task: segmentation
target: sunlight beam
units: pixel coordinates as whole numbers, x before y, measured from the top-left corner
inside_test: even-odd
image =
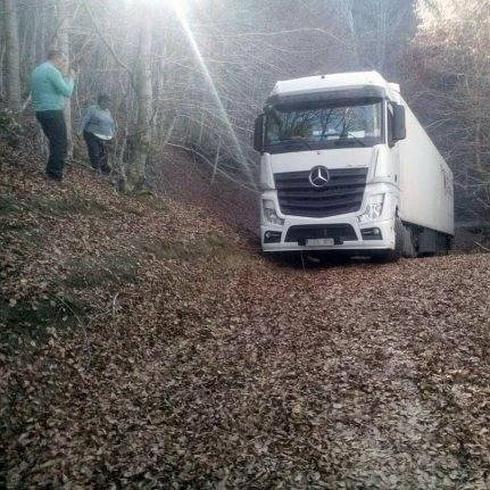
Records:
[[[174,10],[192,49],[198,61],[201,70],[216,102],[221,116],[230,135],[238,155],[240,164],[244,166],[247,174],[255,190],[258,190],[253,174],[252,170],[244,154],[240,143],[231,123],[228,115],[217,90],[211,75],[204,60],[198,45],[187,20],[188,3],[184,0],[170,0]]]

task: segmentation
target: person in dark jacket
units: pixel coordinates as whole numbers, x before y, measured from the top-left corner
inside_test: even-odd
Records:
[[[116,131],[116,124],[112,115],[109,109],[110,99],[108,95],[99,95],[96,105],[90,106],[86,111],[82,119],[79,132],[83,134],[87,147],[90,161],[93,168],[99,173],[107,176],[110,172],[110,168],[108,162],[108,153],[107,146],[108,142],[114,138]]]
[[[64,115],[64,107],[74,91],[75,72],[71,69],[69,77],[62,74],[67,70],[67,59],[63,52],[57,49],[49,50],[47,61],[35,68],[31,77],[31,95],[36,116],[49,142],[49,158],[46,168],[46,174],[48,178],[58,181],[62,180],[67,150],[67,130]]]

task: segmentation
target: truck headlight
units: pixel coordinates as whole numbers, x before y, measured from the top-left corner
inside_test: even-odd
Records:
[[[368,198],[366,209],[364,213],[358,217],[359,222],[362,223],[376,220],[380,218],[382,214],[385,196],[384,194],[376,194],[378,195],[373,195]]]
[[[274,201],[265,198],[262,202],[263,214],[264,220],[264,224],[282,225],[284,224],[284,220],[278,217],[275,206]]]

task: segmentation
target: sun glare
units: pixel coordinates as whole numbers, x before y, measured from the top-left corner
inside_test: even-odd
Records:
[[[238,156],[240,164],[244,165],[247,174],[254,189],[257,190],[257,185],[254,178],[252,170],[246,157],[243,152],[241,145],[229,118],[228,114],[223,104],[215,85],[209,70],[202,55],[201,51],[197,43],[188,21],[189,7],[189,0],[168,0],[173,8],[197,60],[219,109],[220,115],[229,133]]]
[[[175,12],[179,19],[186,18],[189,10],[189,4],[188,0],[167,0],[170,4],[172,8]]]

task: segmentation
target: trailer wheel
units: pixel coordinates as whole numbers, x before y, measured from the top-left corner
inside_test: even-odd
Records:
[[[440,255],[449,255],[449,252],[451,248],[451,245],[452,239],[450,235],[449,235],[441,233],[438,234],[437,245],[437,254]]]

